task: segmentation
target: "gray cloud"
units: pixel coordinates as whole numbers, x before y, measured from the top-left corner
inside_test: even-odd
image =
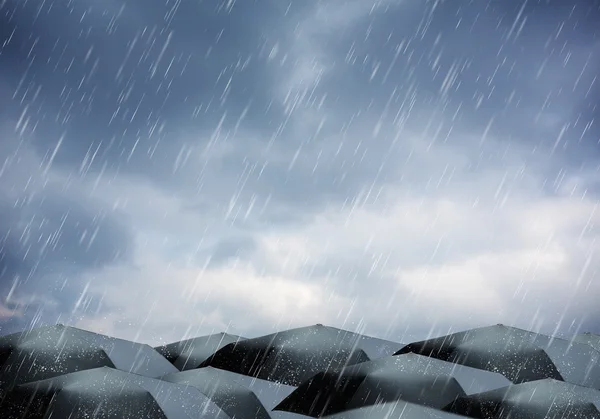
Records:
[[[49,161],[44,162],[22,138],[3,128],[4,140],[0,148],[5,157],[0,174],[0,289],[5,297],[4,306],[18,309],[10,328],[21,327],[43,316],[47,321],[53,321],[66,310],[71,310],[77,303],[81,290],[86,286],[77,279],[84,272],[98,269],[114,263],[124,262],[131,256],[131,236],[128,228],[105,209],[95,208],[80,195],[74,194],[69,190],[69,178],[50,168]]]
[[[591,123],[597,116],[597,9],[582,1],[574,8],[561,3],[508,2],[490,1],[465,5],[441,2],[339,0],[326,3],[234,2],[180,2],[177,9],[162,1],[91,4],[55,1],[52,7],[10,1],[3,3],[0,86],[13,100],[1,115],[6,122],[7,168],[0,178],[3,244],[1,264],[7,278],[27,275],[18,298],[39,301],[26,320],[53,320],[59,313],[80,325],[125,337],[153,341],[226,328],[245,336],[308,321],[366,328],[373,333],[404,339],[439,330],[503,321],[547,330],[597,326],[589,319],[597,310],[589,297],[597,289],[596,268],[597,124]]]

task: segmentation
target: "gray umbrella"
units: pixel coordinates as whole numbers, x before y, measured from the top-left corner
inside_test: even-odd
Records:
[[[600,353],[587,344],[561,339],[501,325],[479,328],[410,344],[396,353],[399,354],[413,352],[464,365],[501,373],[515,383],[525,382],[547,378],[551,378],[589,387],[600,389]]]
[[[228,371],[217,369],[210,367],[204,367],[193,371],[200,371],[207,370],[217,372],[220,379],[230,382],[235,382],[247,388],[253,392],[267,410],[271,410],[285,398],[294,391],[296,387],[257,378]],[[176,376],[180,373],[176,373],[167,376]]]
[[[377,339],[374,343],[366,337],[347,331],[320,325],[294,329],[226,345],[200,366],[211,366],[259,378],[291,385],[297,385],[320,372],[370,360],[365,350],[367,349],[375,353],[385,343],[392,353],[393,347],[401,345]],[[378,355],[386,351],[380,349]]]
[[[332,371],[320,373],[301,385],[274,409],[281,410],[317,417],[324,415],[338,413],[351,409],[387,402],[402,401],[440,409],[458,398],[466,395],[503,387],[511,384],[506,378],[499,374],[458,365],[414,354],[406,354],[401,356],[388,357],[347,367],[337,372]]]
[[[4,362],[0,370],[0,386],[6,393],[16,385],[45,379],[67,373],[106,366],[150,377],[159,377],[172,372],[178,372],[176,368],[150,346],[104,336],[72,327],[58,325],[34,329],[24,332],[0,337],[0,353]]]
[[[156,347],[155,349],[172,363],[176,367],[181,371],[193,369],[198,367],[217,351],[226,345],[246,339],[244,338],[224,333],[215,334],[194,338],[172,343],[167,345]]]
[[[12,412],[17,411],[19,415],[12,414],[14,418],[73,419],[79,418],[112,419],[229,419],[233,417],[224,412],[209,398],[193,387],[182,385],[129,373],[106,367],[82,371],[17,386],[10,396]]]
[[[600,412],[598,408],[600,404],[600,391],[560,381],[548,379],[514,385],[504,388],[460,398],[445,409],[456,413],[478,418],[513,419],[552,419],[575,418],[600,419]]]
[[[209,398],[224,411],[232,417],[239,419],[270,419],[268,412],[253,392],[248,388],[233,381],[231,376],[224,374],[224,371],[219,370],[209,367],[186,371],[165,375],[162,379],[166,381],[179,384],[183,384],[194,387]]]

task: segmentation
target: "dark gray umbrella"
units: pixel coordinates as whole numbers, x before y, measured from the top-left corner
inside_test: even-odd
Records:
[[[239,419],[270,419],[268,412],[256,396],[249,388],[235,382],[230,375],[225,374],[225,371],[220,370],[208,367],[165,375],[162,379],[169,382],[193,386],[210,399],[224,411],[232,417]]]
[[[291,385],[297,385],[319,372],[367,361],[371,359],[366,354],[365,349],[375,352],[379,342],[388,344],[390,350],[394,347],[392,343],[380,340],[371,341],[366,337],[347,331],[320,325],[294,329],[226,345],[200,366],[211,366],[250,376]]]
[[[253,392],[265,408],[269,412],[272,419],[307,419],[309,416],[280,411],[272,412],[271,410],[296,389],[296,387],[257,378],[224,370],[216,369],[209,367],[205,367],[198,370],[211,369],[209,370],[218,371],[219,376],[228,381],[237,383],[244,386]]]
[[[388,357],[347,367],[340,371],[331,371],[320,373],[301,385],[274,409],[281,410],[317,417],[321,415],[338,413],[351,409],[387,402],[403,401],[439,409],[447,405],[459,397],[510,385],[510,381],[499,374],[462,366],[431,358],[414,354],[407,354],[398,356]]]
[[[178,372],[176,368],[150,346],[105,336],[72,327],[58,325],[29,330],[25,332],[0,337],[0,352],[4,361],[0,371],[0,387],[6,392],[16,385],[41,380],[68,373],[105,366],[150,377],[159,377],[172,372]]]
[[[445,409],[456,413],[478,418],[513,419],[552,419],[575,418],[600,419],[600,391],[593,389],[551,379],[546,379],[514,385],[504,388],[460,398]]]
[[[400,401],[390,403],[386,403],[354,409],[331,415],[323,417],[329,419],[459,419],[464,417],[419,405]]]
[[[106,367],[81,371],[17,386],[10,395],[10,402],[13,412],[20,407],[19,415],[11,414],[16,418],[71,419],[82,418],[107,419],[226,419],[233,418],[222,410],[208,397],[193,387],[182,385],[129,373]]]
[[[156,347],[155,349],[172,363],[177,368],[181,371],[193,369],[198,367],[217,351],[226,345],[246,339],[244,338],[224,333],[215,334],[194,338],[172,343],[167,345]]]
[[[413,352],[464,365],[501,373],[515,383],[525,382],[547,378],[551,378],[589,387],[600,389],[600,353],[587,344],[552,337],[501,325],[475,329],[410,344],[400,350],[397,354]]]

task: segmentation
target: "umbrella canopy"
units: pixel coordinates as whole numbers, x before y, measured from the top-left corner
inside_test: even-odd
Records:
[[[169,360],[177,368],[181,371],[197,368],[217,351],[226,345],[246,339],[244,338],[224,333],[215,334],[194,338],[172,343],[167,345],[157,347],[154,349]]]
[[[521,419],[554,418],[600,418],[600,389],[592,387],[599,379],[598,335],[585,334],[566,340],[501,326],[477,329],[403,346],[398,344],[320,325],[290,330],[253,339],[221,334],[192,339],[157,348],[117,339],[58,324],[0,337],[0,419],[118,418],[181,419],[299,419],[313,417],[328,417],[332,419],[394,419],[429,418],[449,419],[462,415],[480,418]],[[184,370],[180,372],[162,353]]]
[[[19,418],[83,418],[106,419],[197,419],[231,419],[232,417],[219,408],[211,399],[193,387],[182,385],[129,373],[106,367],[81,371],[17,386],[9,397],[14,412],[20,406]]]
[[[550,379],[546,379],[537,381],[519,384],[500,389],[460,398],[445,409],[456,413],[478,418],[513,419],[552,419],[575,418],[600,419],[600,391]]]
[[[3,354],[0,372],[0,387],[6,392],[16,385],[45,379],[68,373],[105,366],[150,377],[159,377],[172,372],[178,372],[176,368],[150,346],[105,336],[72,327],[58,325],[34,329],[24,332],[0,337],[0,353]]]
[[[499,374],[458,365],[414,354],[407,354],[399,356],[388,357],[347,367],[338,372],[330,371],[320,373],[301,385],[274,409],[281,410],[317,417],[381,403],[402,401],[439,409],[449,404],[457,398],[510,385],[510,381]]]
[[[587,344],[556,338],[502,325],[497,325],[467,331],[409,344],[395,354],[402,354],[412,352],[464,365],[501,373],[515,383],[519,383],[549,378],[566,381],[571,383],[600,389],[600,353]]]
[[[224,411],[232,417],[239,419],[271,419],[267,411],[253,392],[249,388],[235,382],[230,375],[224,374],[224,371],[219,370],[209,367],[165,375],[162,379],[169,382],[191,386],[197,389],[209,398]]]
[[[206,367],[191,371],[211,371],[218,374],[219,379],[224,381],[237,383],[245,387],[253,392],[267,410],[270,411],[286,397],[294,391],[297,387],[257,378],[211,367]],[[165,377],[177,376],[181,373],[170,374]]]
[[[318,373],[330,369],[338,369],[345,366],[371,360],[363,348],[364,347],[376,353],[375,348],[379,348],[378,343],[386,342],[390,349],[395,346],[402,346],[377,339],[373,341],[366,337],[347,331],[320,325],[294,329],[226,345],[200,366],[211,366],[250,376],[291,385],[297,385]]]
[[[329,419],[459,419],[464,417],[419,405],[400,401],[390,403],[386,403],[354,409],[323,417]]]

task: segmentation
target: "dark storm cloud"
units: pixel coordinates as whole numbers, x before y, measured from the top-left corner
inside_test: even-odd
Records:
[[[9,81],[15,89],[14,104],[29,104],[28,115],[46,131],[56,136],[67,130],[65,151],[55,163],[66,165],[81,161],[88,149],[99,145],[99,155],[104,156],[91,169],[109,159],[111,166],[127,169],[128,162],[134,171],[148,161],[143,156],[158,141],[159,133],[170,134],[167,140],[171,147],[176,147],[176,131],[181,124],[214,122],[225,111],[224,104],[228,97],[235,96],[235,101],[227,101],[227,112],[231,115],[239,114],[253,101],[264,102],[264,82],[260,63],[265,41],[261,29],[270,12],[264,8],[251,19],[247,19],[256,7],[248,2],[230,9],[211,2],[179,2],[176,11],[169,2],[153,1],[129,1],[122,4],[57,1],[45,3],[10,1],[3,3],[1,22],[4,47],[0,59],[2,78]],[[247,115],[264,114],[265,108],[260,106],[248,108]],[[139,151],[132,162],[129,153],[140,139]],[[44,150],[48,145],[42,137],[38,147]],[[134,166],[135,158],[140,160],[140,165]]]
[[[238,151],[217,166],[212,163],[199,175],[200,192],[216,192],[209,186],[217,181],[225,202],[234,194],[238,178],[248,176],[247,191],[310,207],[334,196],[342,199],[366,186],[364,180],[386,175],[378,164],[390,151],[391,138],[374,140],[372,132],[364,132],[347,141],[340,162],[319,167],[308,184],[303,169],[289,165],[298,150],[300,159],[314,159],[316,144],[304,144],[313,132],[298,134],[296,125],[280,128],[281,110],[271,98],[266,60],[277,41],[288,43],[273,36],[273,27],[296,24],[303,11],[292,13],[267,2],[237,2],[231,9],[208,2],[181,2],[176,11],[169,2],[126,2],[123,7],[110,3],[104,6],[54,1],[52,7],[9,2],[4,7],[8,42],[3,51],[4,69],[18,93],[15,99],[29,104],[26,114],[47,133],[36,146],[44,152],[53,148],[55,139],[66,132],[63,149],[54,163],[75,170],[88,155],[86,172],[115,171],[141,173],[167,189],[180,189],[183,184],[173,167],[186,146],[206,147],[223,117],[222,135]],[[403,15],[393,10],[360,20],[351,32],[342,30],[322,46],[337,66],[311,93],[315,100],[328,94],[321,112],[326,119],[329,107],[343,105],[347,119],[361,112],[383,112],[382,120],[388,121],[407,114],[410,102],[441,113],[456,112],[457,118],[448,121],[436,116],[412,123],[414,129],[443,138],[458,122],[478,126],[482,137],[489,124],[492,132],[547,148],[561,134],[562,124],[546,128],[532,127],[532,116],[547,103],[564,117],[562,103],[572,103],[582,92],[568,93],[581,63],[573,53],[571,75],[547,93],[548,82],[537,74],[544,65],[550,74],[571,51],[555,52],[562,39],[552,39],[550,49],[539,46],[557,31],[555,23],[565,22],[561,37],[587,39],[590,34],[573,23],[582,19],[578,10],[565,17],[559,11],[539,25],[531,18],[519,31],[511,29],[520,9],[492,3],[475,3],[457,8],[449,2],[443,2]],[[263,143],[251,143],[251,147],[262,147],[278,132],[276,141],[284,150],[284,164],[276,165],[270,155],[255,159],[244,150],[244,138],[236,138],[235,128],[244,116],[242,127],[252,127]],[[321,133],[355,130],[344,126],[344,122],[326,121]],[[578,88],[583,91],[590,83],[591,72],[583,73]],[[585,124],[569,127],[568,135],[577,136]],[[291,56],[282,69],[286,71],[299,58]],[[352,150],[365,148],[366,158]]]
[[[91,271],[100,270],[109,265],[130,260],[132,240],[128,227],[120,222],[109,208],[102,208],[87,200],[85,196],[70,189],[69,177],[53,170],[47,155],[45,160],[35,153],[24,138],[10,131],[3,122],[1,131],[0,154],[3,158],[0,167],[0,295],[2,299],[0,307],[16,309],[14,316],[0,326],[3,332],[24,326],[34,321],[55,322],[58,315],[71,312],[85,286],[79,276]]]
[[[254,19],[247,19],[249,7],[219,8],[214,4],[182,2],[177,13],[164,1],[91,4],[87,2],[56,1],[47,3],[8,1],[0,5],[0,78],[9,99],[0,110],[3,119],[19,120],[18,131],[25,125],[37,133],[29,145],[41,156],[52,154],[59,138],[63,138],[60,149],[53,157],[53,167],[66,173],[93,175],[116,170],[146,173],[160,185],[174,183],[168,174],[180,148],[179,127],[183,124],[212,122],[224,112],[224,102],[229,94],[237,97],[235,102],[228,101],[226,110],[231,115],[240,114],[244,108],[263,94],[261,74],[256,68],[264,42],[260,21],[270,14],[262,13]],[[57,312],[72,306],[84,285],[76,278],[87,271],[126,260],[131,244],[127,226],[119,223],[113,215],[97,213],[67,191],[39,193],[32,199],[25,194],[15,204],[13,196],[1,196],[0,232],[2,236],[2,292],[4,296],[17,280],[12,296],[36,292],[58,302]],[[17,189],[27,184],[27,172],[16,173],[14,169],[0,177],[3,187]],[[217,260],[224,260],[252,244],[223,242],[215,251]],[[38,315],[35,303],[18,320],[19,326]],[[161,162],[154,164],[147,150],[161,146],[156,155]],[[265,111],[249,107],[247,115]],[[44,317],[53,317],[49,303]]]
[[[176,11],[169,2],[154,1],[129,1],[120,6],[110,3],[99,5],[80,2],[57,1],[44,5],[11,1],[4,3],[2,17],[4,47],[0,56],[0,76],[14,91],[13,103],[6,111],[15,119],[22,119],[45,135],[38,135],[34,144],[40,154],[52,153],[57,139],[63,136],[63,144],[52,164],[74,174],[91,176],[113,172],[141,174],[167,190],[181,190],[189,196],[189,189],[211,195],[214,201],[226,204],[236,191],[239,178],[247,178],[247,188],[266,198],[271,196],[309,207],[332,195],[345,196],[353,191],[350,175],[342,185],[331,173],[317,173],[312,184],[304,185],[304,172],[288,171],[288,164],[264,166],[270,156],[253,158],[254,150],[248,148],[245,138],[236,138],[236,126],[257,132],[250,147],[264,148],[281,125],[282,111],[272,100],[272,79],[266,63],[271,50],[280,41],[273,33],[274,27],[294,23],[293,17],[301,14],[302,8],[295,6],[290,8],[268,2],[238,2],[231,9],[211,2],[180,2]],[[237,152],[218,163],[204,161],[196,168],[197,188],[182,179],[176,164],[191,148],[202,149],[214,142],[223,142],[223,137],[236,148]],[[298,146],[293,130],[289,128],[279,133],[277,140],[286,149],[284,158],[289,160]],[[264,169],[264,175],[259,180],[255,174]],[[220,138],[214,138],[220,126]]]
[[[596,0],[534,0],[510,0],[506,1],[500,0],[491,0],[487,7],[494,10],[503,17],[503,24],[510,27],[518,25],[525,16],[533,29],[542,27],[567,30],[566,34],[569,38],[569,43],[578,43],[589,44],[600,40],[597,25],[600,18],[600,2]],[[525,33],[529,32],[524,26]]]
[[[241,312],[239,297],[257,306],[278,298],[282,310],[297,303],[305,311],[326,300],[331,287],[349,300],[359,294],[365,302],[378,302],[398,288],[397,274],[374,268],[393,248],[414,266],[413,283],[425,277],[418,269],[426,265],[444,278],[466,277],[474,293],[487,292],[504,279],[499,273],[488,287],[479,277],[479,262],[492,271],[512,257],[517,268],[503,275],[520,277],[524,263],[519,256],[546,233],[544,219],[521,245],[514,237],[521,225],[506,221],[506,238],[499,220],[487,215],[479,230],[498,229],[492,246],[488,236],[471,231],[473,219],[463,220],[460,214],[478,214],[474,203],[511,189],[510,177],[520,180],[523,171],[506,169],[505,165],[532,166],[547,160],[555,178],[585,160],[596,161],[593,120],[597,115],[597,26],[593,25],[599,2],[480,1],[456,2],[385,1],[371,12],[366,0],[319,2],[239,1],[235,2],[138,0],[101,2],[79,1],[27,2],[7,0],[0,7],[0,87],[9,93],[0,110],[20,139],[31,134],[27,146],[36,158],[0,177],[0,233],[4,236],[1,265],[5,290],[18,275],[21,295],[41,294],[20,322],[42,317],[52,323],[58,314],[71,315],[75,305],[122,323],[149,318],[158,299],[174,311],[152,323],[161,334],[203,315],[225,321]],[[370,227],[384,216],[369,206],[389,184],[407,193],[408,206],[381,222],[378,237],[369,237]],[[304,259],[301,241],[309,234],[314,248],[341,234],[330,255]],[[444,245],[432,224],[447,216],[451,240]],[[181,295],[193,282],[214,300],[202,295],[183,302]],[[341,209],[319,225],[312,227],[316,213],[329,206]],[[366,216],[347,227],[338,218],[365,208]],[[198,271],[208,258],[217,276],[199,280]],[[380,256],[359,248],[379,239]],[[410,204],[422,196],[429,201],[416,211]],[[391,238],[395,221],[405,236]],[[492,253],[491,261],[478,259],[481,249]],[[557,189],[551,180],[542,192],[549,195]],[[87,282],[94,282],[94,298],[85,292]],[[486,135],[501,142],[483,146]],[[268,311],[262,319],[277,318],[278,311]],[[458,267],[445,273],[445,263],[456,263]],[[539,207],[551,211],[554,203],[542,202]],[[452,202],[438,211],[438,199]],[[528,156],[536,146],[546,152]],[[446,142],[437,151],[426,146]],[[38,188],[30,195],[30,177]],[[557,251],[557,260],[573,258]],[[142,287],[149,293],[132,299]],[[571,211],[588,215],[574,204]],[[316,282],[331,277],[325,287]],[[106,292],[106,307],[98,301]],[[240,271],[231,268],[239,258]],[[47,176],[55,184],[44,187]],[[527,216],[510,213],[508,219]],[[452,189],[451,178],[461,186]],[[514,148],[527,156],[515,156]]]
[[[535,2],[509,1],[505,2],[429,2],[425,9],[413,4],[414,11],[403,16],[393,12],[366,19],[351,32],[336,35],[332,50],[347,51],[346,60],[339,60],[323,90],[334,91],[347,107],[347,116],[367,107],[380,110],[390,119],[406,113],[415,105],[455,115],[452,120],[432,120],[433,129],[444,123],[442,134],[454,125],[461,123],[480,128],[482,137],[487,128],[490,135],[501,135],[512,141],[530,143],[532,148],[552,149],[558,136],[575,139],[585,135],[585,128],[592,120],[590,113],[582,115],[577,124],[567,124],[577,117],[573,105],[587,106],[590,87],[594,85],[600,60],[597,44],[600,13],[598,2]],[[584,154],[595,145],[594,139],[585,137],[585,142],[563,140],[557,151],[578,155]],[[351,85],[364,87],[350,90],[344,87]],[[554,121],[545,127],[547,118]],[[366,35],[358,39],[357,33]]]
[[[268,121],[282,118],[268,93],[268,73],[265,69],[265,59],[277,39],[269,39],[269,27],[295,24],[298,16],[266,2],[236,2],[233,8],[207,2],[181,2],[176,10],[167,2],[131,2],[102,6],[62,1],[52,3],[52,7],[29,3],[6,2],[4,11],[6,45],[2,56],[9,79],[19,87],[17,97],[30,104],[27,113],[49,133],[46,138],[56,138],[66,131],[64,150],[56,158],[57,165],[78,166],[87,154],[97,156],[89,165],[88,171],[115,170],[141,172],[168,188],[180,181],[171,171],[183,144],[201,145],[209,135],[227,111],[225,133],[232,136],[232,128],[244,113],[244,123],[257,129],[258,137],[271,138],[278,127]],[[553,142],[560,134],[563,125],[548,127],[543,140],[539,138],[540,127],[532,127],[531,115],[546,105],[562,112],[561,103],[573,103],[590,86],[593,72],[585,72],[579,77],[578,92],[569,92],[581,66],[578,55],[563,46],[566,41],[586,44],[596,35],[592,25],[595,8],[557,6],[527,2],[521,15],[521,2],[483,2],[457,6],[451,2],[430,2],[428,7],[403,16],[393,10],[360,20],[352,32],[339,31],[326,46],[338,69],[312,92],[314,97],[329,93],[322,112],[326,117],[328,104],[345,103],[347,117],[367,109],[382,110],[391,101],[382,119],[392,119],[412,102],[441,111],[456,111],[458,118],[451,121],[431,120],[432,130],[447,132],[460,120],[480,127],[482,135],[493,116],[492,131],[540,145],[540,141]],[[325,189],[302,186],[303,174],[294,175],[285,164],[280,168],[270,166],[267,170],[279,172],[259,180],[265,192],[285,198],[308,199],[311,194],[344,196],[362,186],[346,176],[344,184],[328,181],[335,177],[325,172],[317,183]],[[551,73],[569,53],[571,58],[570,76],[547,92],[548,81],[538,75],[543,66]],[[244,156],[235,156],[220,169],[234,178],[245,175],[246,165],[261,166],[262,161],[252,161]],[[375,161],[390,150],[388,140],[368,145]],[[278,135],[277,142],[289,142],[295,128],[289,126]],[[581,122],[567,133],[573,136],[579,135],[586,124]],[[299,146],[297,141],[289,145],[287,159],[291,159]],[[54,145],[43,138],[40,145],[45,151]],[[339,132],[340,124],[328,122],[330,131]],[[550,47],[539,48],[550,39]],[[242,140],[232,140],[237,148]],[[403,25],[392,24],[401,18]]]
[[[51,269],[54,264],[65,264],[76,268],[82,266],[93,268],[101,266],[127,256],[130,240],[125,229],[113,220],[110,215],[93,212],[92,208],[86,208],[68,196],[61,196],[55,192],[43,194],[11,207],[5,204],[0,208],[2,219],[7,224],[3,228],[3,234],[14,253],[19,255],[22,260],[37,266],[42,269]]]
[[[593,80],[590,84],[583,100],[579,103],[573,116],[576,125],[580,126],[583,132],[580,141],[586,141],[596,145],[597,150],[600,150],[600,59],[590,63],[591,71],[595,75]],[[600,42],[598,48],[600,51]]]
[[[126,228],[118,223],[108,214],[95,213],[91,208],[86,208],[68,196],[54,192],[42,193],[32,199],[25,197],[23,201],[10,206],[6,201],[0,206],[1,268],[2,273],[0,286],[3,294],[16,284],[14,291],[16,296],[40,293],[52,299],[60,301],[68,306],[75,300],[74,295],[81,291],[82,285],[76,277],[86,271],[96,269],[124,260],[129,256],[131,241]]]

